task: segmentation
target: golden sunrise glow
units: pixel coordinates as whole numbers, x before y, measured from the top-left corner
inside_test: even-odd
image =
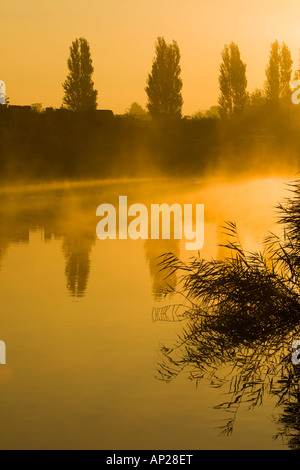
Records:
[[[1,0],[0,123],[0,450],[99,450],[108,452],[102,462],[144,469],[146,465],[190,464],[186,457],[193,455],[192,464],[201,464],[201,450],[300,450],[300,347],[300,139],[300,0],[33,0]],[[160,455],[160,461],[149,460],[148,455]]]
[[[89,41],[95,70],[93,78],[99,92],[98,107],[102,109],[111,109],[116,113],[122,113],[135,101],[144,106],[146,102],[145,85],[154,54],[154,44],[157,36],[164,36],[167,41],[176,40],[180,48],[183,84],[184,114],[191,114],[200,109],[206,109],[218,102],[218,71],[221,60],[220,54],[224,44],[234,41],[239,45],[242,59],[247,65],[248,90],[263,86],[270,45],[276,39],[287,44],[291,51],[295,70],[298,66],[300,39],[299,27],[300,5],[297,0],[283,2],[279,0],[256,1],[220,0],[89,0],[83,1],[37,0],[11,0],[1,3],[1,79],[6,82],[8,95],[11,104],[29,105],[40,102],[44,106],[60,107],[63,94],[61,85],[67,73],[67,60],[71,43],[76,37],[83,36]]]

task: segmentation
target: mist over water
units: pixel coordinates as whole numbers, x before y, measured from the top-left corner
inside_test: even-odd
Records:
[[[275,228],[275,204],[286,196],[286,185],[290,180],[290,174],[276,177],[226,181],[221,179],[155,179],[75,182],[66,184],[62,182],[2,191],[0,210],[0,296],[2,300],[1,333],[7,344],[7,366],[0,369],[2,396],[0,407],[2,420],[1,448],[78,448],[127,449],[237,448],[241,445],[251,448],[280,448],[281,444],[271,441],[277,429],[271,417],[275,412],[271,396],[263,407],[252,410],[248,415],[242,413],[238,420],[238,431],[226,440],[219,437],[218,426],[226,414],[213,408],[221,400],[220,392],[205,382],[197,388],[183,377],[167,385],[155,378],[160,345],[174,342],[182,327],[181,323],[153,322],[152,308],[163,305],[162,293],[168,284],[176,288],[179,280],[175,273],[167,279],[157,266],[157,257],[169,251],[185,260],[198,254],[185,251],[184,240],[98,240],[96,236],[96,207],[105,202],[117,205],[119,194],[126,194],[130,204],[138,202],[148,206],[153,203],[205,203],[205,241],[201,256],[207,258],[223,256],[222,248],[217,246],[225,240],[221,228],[225,220],[236,220],[242,241],[251,249],[258,246],[268,231]]]
[[[300,449],[300,347],[300,181],[300,87],[300,66],[297,40],[297,6],[273,2],[167,2],[129,2],[73,2],[72,9],[54,0],[48,5],[29,1],[6,2],[1,19],[4,40],[1,55],[0,100],[0,404],[0,449],[72,449],[129,450],[176,450],[175,465],[181,451],[219,449]]]

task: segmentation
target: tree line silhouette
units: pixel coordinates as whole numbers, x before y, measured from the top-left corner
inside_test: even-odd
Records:
[[[271,45],[264,86],[249,93],[247,87],[246,65],[242,60],[238,45],[233,42],[224,46],[221,56],[218,105],[204,112],[200,111],[190,116],[182,116],[183,105],[180,52],[177,42],[168,43],[160,36],[155,43],[155,55],[146,82],[147,110],[135,102],[122,114],[115,116],[111,110],[97,110],[99,94],[95,87],[92,77],[94,71],[89,44],[85,38],[79,38],[72,42],[68,63],[69,74],[63,84],[64,95],[61,108],[43,108],[39,103],[29,106],[0,105],[0,170],[1,178],[15,181],[30,178],[39,179],[142,176],[161,175],[175,176],[204,175],[214,171],[238,173],[255,169],[259,173],[279,168],[284,165],[299,166],[299,107],[293,104],[291,99],[292,61],[290,50],[284,42],[281,46],[277,40]],[[296,70],[293,79],[299,79],[300,72]]]

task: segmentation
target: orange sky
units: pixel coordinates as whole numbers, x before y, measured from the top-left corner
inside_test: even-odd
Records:
[[[146,101],[145,86],[147,75],[151,68],[156,37],[163,35],[168,42],[175,39],[180,47],[183,84],[184,114],[190,114],[200,109],[205,109],[217,103],[218,91],[218,71],[220,63],[220,54],[224,44],[234,41],[239,45],[242,58],[247,64],[248,90],[263,86],[270,45],[276,39],[286,42],[292,53],[294,68],[298,67],[298,53],[300,46],[300,0],[247,0],[41,0],[2,0],[1,11],[0,79],[5,81],[11,104],[32,104],[38,102],[45,106],[60,107],[62,99],[62,85],[67,73],[67,61],[70,43],[77,37],[83,36],[89,41],[95,70],[93,78],[99,92],[98,107],[102,109],[111,109],[116,113],[122,113],[134,100],[145,107]]]

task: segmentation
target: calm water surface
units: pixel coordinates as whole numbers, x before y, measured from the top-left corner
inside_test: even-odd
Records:
[[[287,448],[287,443],[272,439],[279,429],[275,419],[282,412],[271,397],[266,397],[264,403],[250,411],[242,408],[237,415],[233,433],[228,437],[220,436],[219,428],[227,417],[225,412],[216,408],[226,390],[213,388],[209,382],[203,381],[196,387],[184,374],[168,384],[156,379],[161,344],[172,345],[183,326],[179,323],[152,321],[152,309],[161,303],[158,293],[166,282],[156,266],[156,257],[166,252],[172,252],[185,259],[198,253],[185,251],[184,240],[111,240],[101,241],[96,238],[96,209],[99,204],[109,202],[117,205],[119,195],[127,195],[130,203],[205,203],[205,243],[201,256],[220,257],[223,251],[216,245],[224,240],[219,227],[227,220],[236,220],[243,244],[250,248],[259,246],[263,238],[274,226],[275,218],[274,205],[287,195],[285,184],[288,178],[274,178],[231,183],[219,181],[130,181],[56,187],[29,188],[25,191],[9,191],[0,195],[0,288],[1,310],[0,337],[7,345],[7,366],[0,366],[0,414],[1,418],[0,449],[258,449]],[[178,281],[174,275],[170,280],[174,285]]]

